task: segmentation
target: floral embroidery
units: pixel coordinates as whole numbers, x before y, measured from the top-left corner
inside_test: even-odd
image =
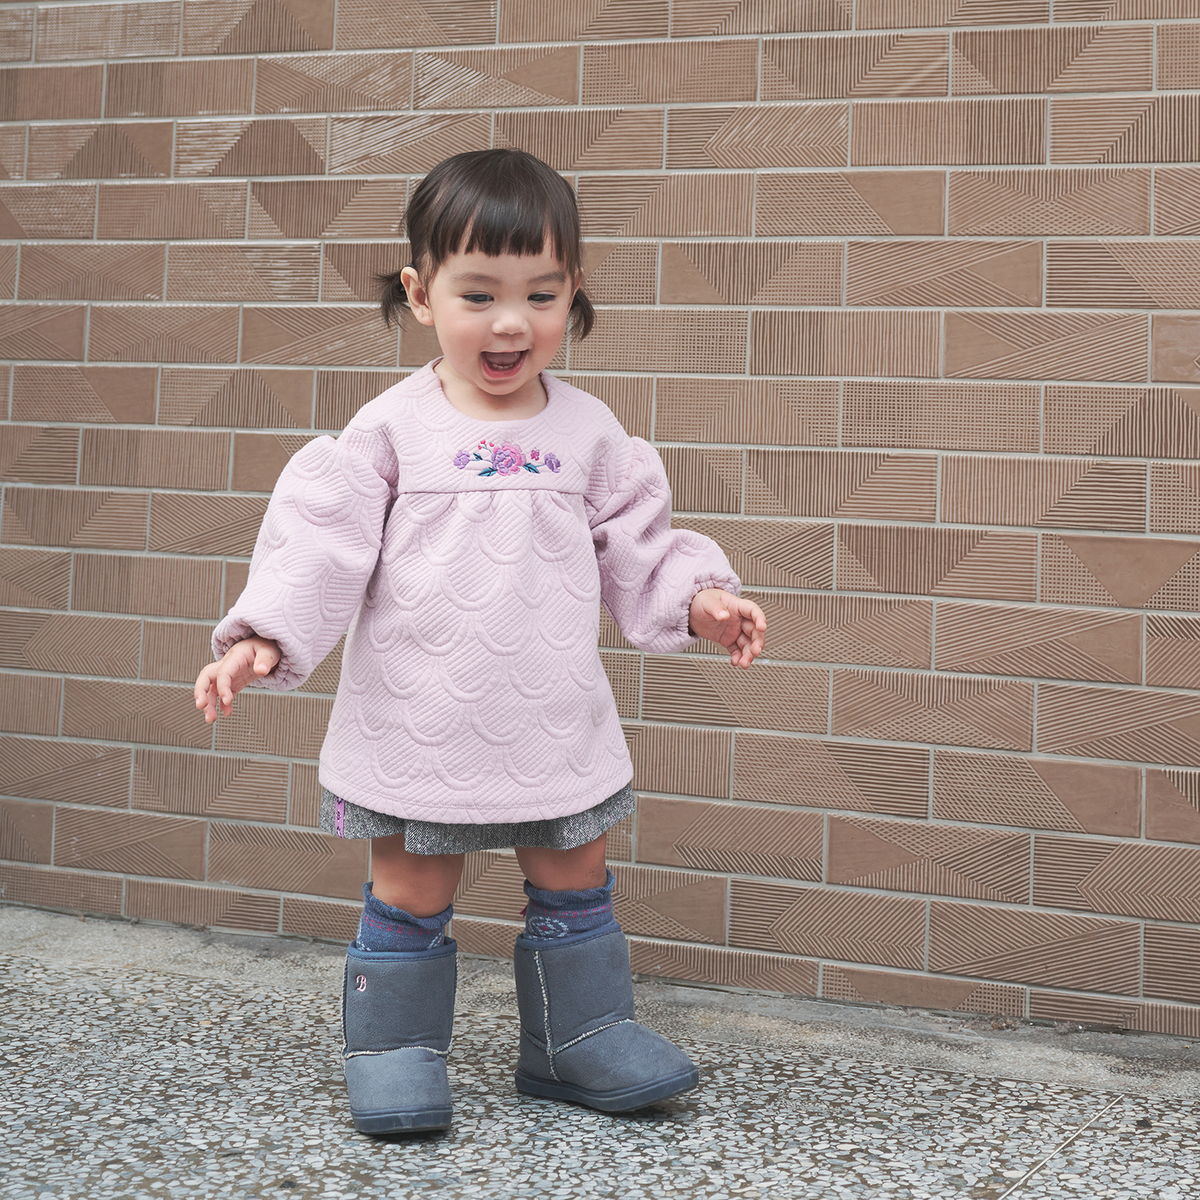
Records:
[[[543,466],[552,473],[558,473],[561,469],[561,460],[552,452],[543,452],[536,448],[530,450],[527,457],[517,444],[509,442],[496,443],[482,439],[473,451],[461,450],[454,455],[453,464],[457,469],[475,468],[480,477],[497,475],[509,476],[517,474],[522,470],[539,475]]]

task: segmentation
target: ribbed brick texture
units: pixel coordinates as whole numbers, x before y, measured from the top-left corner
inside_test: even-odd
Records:
[[[767,661],[735,673],[708,644],[674,657],[640,655],[605,617],[600,642],[633,759],[640,807],[608,840],[635,970],[666,977],[869,1003],[1023,1015],[1200,1036],[1200,317],[1200,13],[1193,0],[804,0],[421,0],[117,0],[102,4],[23,0],[7,31],[0,92],[0,897],[34,906],[334,940],[351,937],[369,847],[320,834],[317,756],[339,676],[340,643],[297,695],[248,695],[213,730],[189,698],[212,626],[241,590],[269,492],[288,457],[439,352],[427,328],[386,329],[376,314],[374,276],[408,261],[399,217],[417,179],[444,155],[490,145],[528,148],[568,175],[580,198],[595,333],[563,350],[553,369],[605,401],[629,431],[658,445],[673,487],[677,524],[717,539],[770,621]],[[469,951],[508,954],[524,902],[514,856],[489,852],[468,862],[454,932]]]

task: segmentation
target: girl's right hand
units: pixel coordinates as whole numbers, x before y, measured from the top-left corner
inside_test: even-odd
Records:
[[[206,722],[213,723],[219,714],[227,716],[231,714],[233,696],[249,683],[270,673],[283,656],[278,645],[274,640],[252,637],[237,642],[228,650],[220,661],[209,664],[199,673],[194,692],[197,709],[203,709]]]

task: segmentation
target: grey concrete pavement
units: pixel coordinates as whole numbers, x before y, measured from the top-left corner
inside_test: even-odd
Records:
[[[702,1068],[698,1090],[633,1114],[615,1117],[517,1094],[511,1084],[517,1021],[510,966],[484,959],[462,959],[451,1076],[456,1122],[447,1134],[375,1139],[354,1133],[346,1111],[338,1050],[340,949],[292,940],[227,936],[3,907],[0,911],[1,1110],[6,1131],[0,1197],[321,1197],[408,1197],[438,1190],[448,1197],[795,1197],[987,1197],[1200,1197],[1200,1043],[724,992],[644,981],[635,986],[639,1018],[682,1044]]]

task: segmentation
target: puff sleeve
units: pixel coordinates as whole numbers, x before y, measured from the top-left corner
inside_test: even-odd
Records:
[[[600,570],[602,602],[627,639],[641,650],[657,653],[681,650],[696,640],[687,627],[690,603],[699,590],[716,587],[738,594],[741,583],[717,543],[697,532],[671,528],[671,495],[663,464],[655,450],[641,438],[626,438],[619,442],[593,471],[587,499],[591,532]]]
[[[288,462],[277,483],[256,540],[246,588],[213,633],[213,653],[219,658],[236,640],[255,635],[277,641],[283,656],[274,671],[258,683],[275,691],[300,687],[349,627],[378,561],[384,524],[395,493],[376,465],[345,437],[337,441],[327,436],[311,441]]]

